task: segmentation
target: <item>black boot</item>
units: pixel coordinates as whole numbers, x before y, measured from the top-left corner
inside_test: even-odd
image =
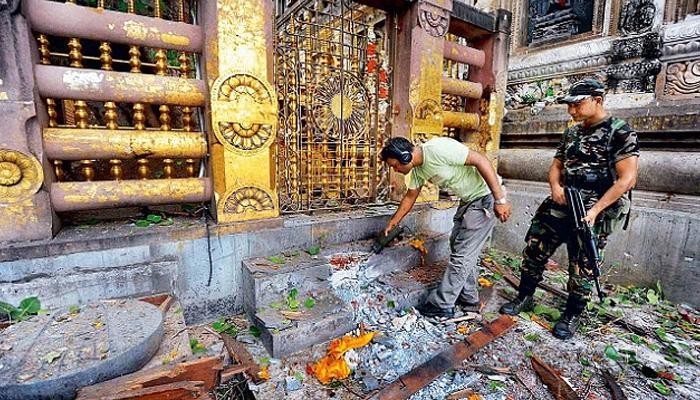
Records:
[[[518,289],[519,293],[516,299],[503,305],[500,309],[500,313],[513,316],[518,315],[520,312],[532,310],[534,303],[533,296],[535,292],[537,284],[536,280],[530,276],[525,274],[521,274],[521,281]]]
[[[560,339],[565,340],[569,339],[574,336],[581,322],[581,315],[586,305],[586,300],[577,295],[569,295],[564,313],[560,320],[555,325],[552,331],[553,336]]]

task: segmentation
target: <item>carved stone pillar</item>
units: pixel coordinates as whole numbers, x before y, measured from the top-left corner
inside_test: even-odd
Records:
[[[32,70],[31,32],[24,17],[18,11],[19,0],[0,0],[0,49],[0,242],[44,239],[52,237],[52,217],[48,194],[43,185],[45,177],[41,161],[43,157],[40,127],[36,120],[35,102],[41,102],[35,91]]]
[[[661,59],[661,70],[657,82],[657,97],[664,100],[683,100],[700,99],[700,51],[697,45],[700,41],[700,17],[694,17],[669,26],[664,30],[663,39],[663,46]]]
[[[275,187],[275,177],[273,148],[277,126],[277,99],[273,86],[273,3],[268,0],[219,0],[203,2],[204,12],[204,26],[207,33],[204,62],[207,84],[210,89],[209,120],[211,167],[214,182],[216,214],[218,222],[222,223],[274,217],[279,213],[277,193]]]
[[[394,80],[394,124],[391,135],[406,137],[416,143],[424,141],[435,135],[441,135],[443,128],[441,102],[444,36],[448,31],[452,0],[420,0],[399,16],[399,34],[397,40],[397,56]],[[405,191],[404,176],[392,173],[392,198],[400,198]],[[437,188],[424,187],[420,200],[425,201],[437,199]]]

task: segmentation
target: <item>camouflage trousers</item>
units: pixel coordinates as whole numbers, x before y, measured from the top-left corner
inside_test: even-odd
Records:
[[[527,244],[523,252],[523,262],[521,266],[521,272],[536,282],[541,281],[546,262],[562,244],[566,243],[569,260],[568,270],[569,276],[567,288],[570,295],[576,295],[587,301],[589,301],[594,284],[593,279],[579,267],[577,261],[582,251],[573,232],[573,224],[566,207],[555,203],[549,196],[539,207],[533,218],[525,239]],[[626,199],[622,199],[601,214],[592,230],[598,236],[598,247],[602,254],[609,235],[620,226],[629,210],[629,203]],[[587,210],[595,202],[588,200],[586,205]]]

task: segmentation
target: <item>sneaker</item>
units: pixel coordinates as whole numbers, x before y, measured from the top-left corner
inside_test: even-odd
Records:
[[[553,336],[559,339],[566,340],[572,338],[580,325],[581,315],[574,315],[564,314],[560,320],[556,323],[552,331]]]
[[[500,313],[513,316],[517,315],[521,312],[525,311],[526,312],[532,310],[534,305],[533,296],[528,296],[522,297],[518,296],[516,299],[503,305],[500,309]]]
[[[427,317],[433,317],[452,318],[454,315],[454,308],[442,308],[438,307],[427,301],[425,303],[416,307],[416,308],[421,315]]]

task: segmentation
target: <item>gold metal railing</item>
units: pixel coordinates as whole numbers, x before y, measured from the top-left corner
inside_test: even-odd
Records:
[[[279,22],[275,69],[280,108],[277,153],[278,187],[281,213],[339,208],[382,201],[387,198],[389,187],[387,170],[378,160],[378,152],[388,135],[386,124],[390,102],[389,61],[387,56],[389,43],[384,13],[346,0],[336,0],[325,2],[309,2],[289,10]]]
[[[200,163],[207,157],[207,139],[203,132],[200,109],[205,103],[205,84],[196,74],[198,58],[203,46],[203,33],[201,28],[193,24],[195,5],[188,0],[144,2],[139,0],[104,0],[60,3],[43,0],[27,0],[23,5],[37,37],[40,64],[36,66],[37,86],[45,102],[48,122],[43,134],[45,151],[55,171],[55,180],[50,189],[53,208],[58,211],[209,200],[212,192],[210,179],[200,174]]]

